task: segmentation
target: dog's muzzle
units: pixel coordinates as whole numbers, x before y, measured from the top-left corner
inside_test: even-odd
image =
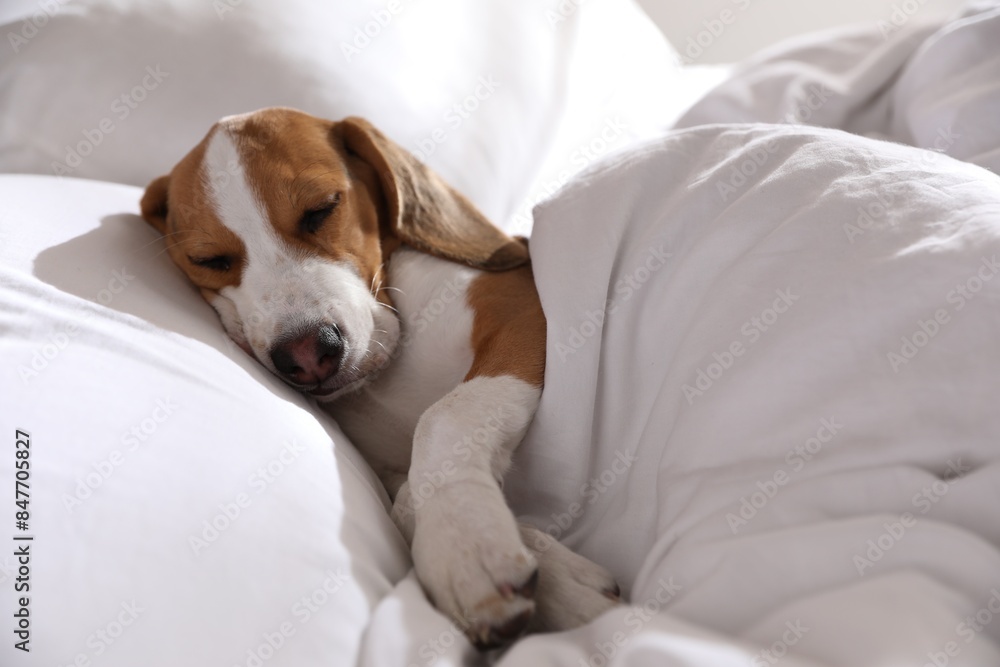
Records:
[[[337,325],[324,324],[287,338],[280,340],[272,347],[269,354],[275,369],[287,381],[299,386],[308,387],[319,385],[337,373],[345,354],[346,344]]]

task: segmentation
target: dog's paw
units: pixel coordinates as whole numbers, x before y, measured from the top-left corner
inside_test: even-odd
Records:
[[[538,582],[535,599],[536,611],[528,630],[545,632],[571,629],[585,624],[620,604],[620,589],[608,570],[569,549],[547,534],[530,525],[520,523],[519,527],[523,542],[535,556],[539,566]]]
[[[534,557],[521,541],[518,528],[498,489],[492,490],[481,486],[471,489],[460,483],[440,488],[417,514],[412,550],[418,577],[434,605],[455,622],[477,648],[486,649],[503,645],[519,637],[527,627],[535,611],[535,593],[538,582],[538,567]]]

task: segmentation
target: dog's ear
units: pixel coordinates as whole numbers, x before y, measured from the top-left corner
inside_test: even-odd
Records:
[[[414,248],[439,257],[463,263],[472,267],[492,271],[502,271],[524,264],[528,259],[527,246],[497,228],[464,197],[413,156],[386,137],[363,118],[349,117],[335,126],[335,132],[339,132],[346,149],[371,166],[377,174],[383,193],[391,233],[401,241]]]
[[[170,175],[155,178],[147,187],[141,201],[141,215],[148,223],[162,234],[166,234],[166,220],[168,209],[168,192]]]

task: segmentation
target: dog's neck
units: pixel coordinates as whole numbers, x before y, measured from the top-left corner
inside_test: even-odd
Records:
[[[472,363],[473,357],[470,335],[474,315],[466,302],[466,290],[479,271],[402,246],[393,253],[388,263],[388,287],[401,324],[401,336],[389,365],[359,389],[324,405],[374,469],[391,495],[405,481],[410,462],[413,434],[420,416],[434,403],[462,382]]]

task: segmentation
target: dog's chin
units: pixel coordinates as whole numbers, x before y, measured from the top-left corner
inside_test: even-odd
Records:
[[[365,376],[341,385],[337,382],[331,387],[326,387],[328,382],[322,384],[315,389],[304,391],[309,395],[313,397],[320,403],[330,403],[345,395],[352,393],[360,389],[370,381],[370,376]]]
[[[331,402],[344,395],[360,389],[369,381],[370,374],[339,372],[318,385],[310,388],[292,385],[296,389],[313,397],[320,403]]]
[[[357,391],[373,380],[388,364],[392,358],[392,351],[395,346],[389,347],[378,345],[378,353],[370,352],[364,356],[362,361],[353,363],[347,362],[343,368],[335,374],[315,387],[304,387],[292,385],[297,389],[313,397],[319,402],[326,403],[331,402],[347,394]]]

